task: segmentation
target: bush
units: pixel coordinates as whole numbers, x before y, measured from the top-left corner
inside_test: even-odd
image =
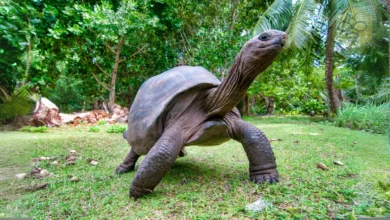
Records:
[[[38,133],[44,133],[48,131],[48,127],[44,126],[36,127],[30,126],[26,126],[21,128],[20,127],[19,131],[27,132]]]
[[[105,120],[101,120],[96,123],[99,125],[106,125],[107,123],[107,121]]]
[[[107,133],[123,133],[127,128],[127,126],[126,125],[114,124],[115,125],[111,125],[107,130]]]
[[[389,112],[390,104],[385,104],[377,106],[372,104],[361,106],[350,104],[344,104],[338,111],[338,115],[335,121],[336,125],[342,127],[347,127],[351,129],[364,130],[373,133],[380,133],[382,134],[386,132],[390,125],[389,119]]]
[[[302,112],[310,115],[313,111],[316,114],[323,114],[326,110],[326,105],[324,103],[320,102],[315,99],[312,99],[304,103],[303,106],[303,110]]]
[[[10,100],[5,100],[4,103],[0,103],[0,122],[4,122],[4,121],[12,119],[16,117],[26,115],[30,113],[32,109],[32,103],[28,98],[15,96],[11,96]]]
[[[101,130],[96,126],[92,126],[88,128],[88,132],[98,132]]]

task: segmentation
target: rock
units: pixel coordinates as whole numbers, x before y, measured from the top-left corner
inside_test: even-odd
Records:
[[[98,164],[98,161],[94,160],[95,159],[88,158],[87,161],[89,163],[92,165],[94,165],[94,166]]]
[[[45,126],[49,127],[60,126],[61,124],[61,118],[59,114],[59,109],[56,105],[46,98],[42,97],[36,104],[35,111],[34,109],[33,114],[29,121],[31,123],[36,126]]]
[[[19,173],[21,174],[17,174],[16,177],[18,180],[22,180],[26,178],[28,174],[26,173]]]
[[[31,176],[34,178],[42,179],[43,178],[51,175],[47,170],[39,168],[34,168],[31,172]]]
[[[245,207],[246,211],[248,211],[255,212],[256,213],[261,211],[268,207],[272,206],[272,204],[264,200],[260,199],[259,199],[253,203],[248,205]]]
[[[70,150],[69,153],[71,155],[75,155],[76,153],[76,151],[74,150]]]

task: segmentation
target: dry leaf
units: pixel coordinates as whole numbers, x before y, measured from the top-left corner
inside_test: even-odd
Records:
[[[77,182],[81,180],[77,177],[74,177],[74,176],[70,178],[71,183],[72,182]]]
[[[19,173],[21,174],[17,174],[16,177],[18,180],[22,180],[25,179],[28,174],[26,173]]]
[[[322,163],[318,163],[316,164],[317,168],[318,168],[322,170],[329,170],[329,168],[328,168]]]
[[[268,142],[277,141],[282,141],[282,139],[278,138],[272,138],[268,139],[270,141]]]
[[[333,161],[333,162],[335,165],[344,166],[344,164],[340,161]]]

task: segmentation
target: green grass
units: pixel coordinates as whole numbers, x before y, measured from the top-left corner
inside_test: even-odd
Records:
[[[373,216],[390,215],[389,193],[390,173],[390,152],[385,135],[373,134],[309,122],[308,118],[270,118],[248,118],[247,120],[263,130],[269,138],[280,138],[282,141],[271,141],[277,160],[281,183],[274,185],[260,186],[248,181],[248,162],[244,151],[238,142],[230,141],[222,145],[213,147],[202,147],[192,146],[187,148],[188,155],[177,160],[173,167],[152,194],[136,201],[128,198],[128,187],[134,176],[134,172],[122,175],[114,175],[114,170],[125,156],[129,149],[126,141],[122,139],[121,134],[104,132],[96,133],[88,132],[87,126],[50,129],[48,133],[5,132],[0,134],[0,217],[33,217],[39,219],[105,219],[132,219],[136,218],[169,219],[230,219],[234,218],[285,219],[306,218],[311,219],[344,218],[352,218],[358,215],[368,215]],[[42,167],[55,175],[41,180],[29,178],[19,182],[15,178],[15,173],[30,172],[33,167]],[[259,213],[245,212],[244,207],[260,198],[274,205]],[[32,159],[43,156],[58,156],[59,165],[51,165],[51,161],[42,161],[35,165],[31,164]],[[69,150],[77,150],[75,165],[64,165]],[[45,189],[32,192],[25,189],[44,183],[50,184]],[[318,162],[325,164],[330,169],[326,172],[315,167]],[[341,160],[346,166],[333,166],[333,160]],[[95,167],[86,162],[90,157],[99,163]],[[77,182],[69,181],[71,176],[77,177],[81,180]]]
[[[48,127],[44,126],[37,127],[31,126],[26,126],[19,129],[19,131],[25,132],[40,133],[44,133],[48,131]]]
[[[351,104],[345,104],[338,110],[338,116],[334,119],[337,126],[343,127],[347,127],[351,129],[364,130],[373,133],[379,133],[383,134],[387,132],[390,126],[390,104],[383,104],[378,106],[373,104],[367,105],[359,106]]]

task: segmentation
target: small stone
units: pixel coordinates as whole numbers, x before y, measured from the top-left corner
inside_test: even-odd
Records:
[[[69,153],[71,155],[75,155],[76,153],[76,151],[74,150],[70,150]]]
[[[94,160],[90,161],[90,164],[95,166],[96,164],[97,166],[98,162],[99,161]]]
[[[47,160],[47,158],[43,156],[41,157],[39,157],[38,160],[40,161]]]
[[[18,180],[22,180],[25,179],[28,174],[26,173],[19,173],[21,174],[17,174],[16,177]]]
[[[58,161],[54,161],[50,164],[55,165],[59,164],[58,163]]]
[[[344,166],[344,164],[340,161],[333,161],[333,162],[335,165]]]
[[[268,207],[272,206],[272,204],[264,200],[260,199],[259,199],[253,203],[248,205],[245,207],[246,211],[248,211],[255,212],[256,213],[261,211]]]

